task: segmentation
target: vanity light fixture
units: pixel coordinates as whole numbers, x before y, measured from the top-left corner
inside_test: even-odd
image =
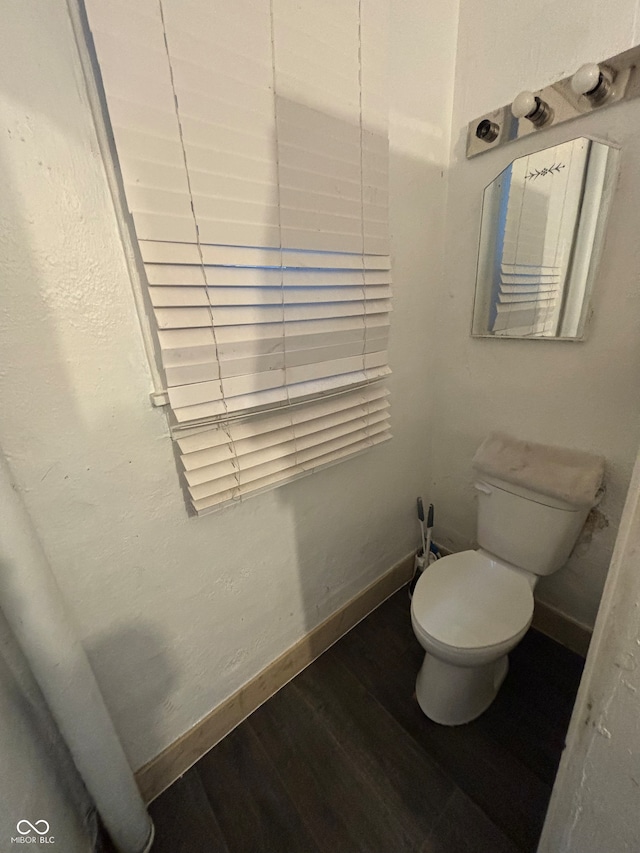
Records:
[[[467,134],[467,157],[472,157],[504,146],[514,141],[581,117],[618,103],[640,98],[640,44],[621,53],[604,59],[598,63],[587,63],[570,75],[538,90],[521,92],[512,102],[477,117],[469,122]]]
[[[547,103],[530,91],[522,91],[514,100],[511,107],[512,115],[517,119],[521,119],[525,118],[532,122],[536,127],[541,127],[553,118],[553,112]]]
[[[594,63],[586,63],[571,77],[571,88],[575,94],[584,96],[591,102],[595,104],[600,104],[607,98],[611,91],[611,87],[613,80],[613,75],[611,71],[605,67]]]

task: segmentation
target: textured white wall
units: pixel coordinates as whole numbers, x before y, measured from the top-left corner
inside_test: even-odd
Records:
[[[438,302],[430,378],[434,389],[432,444],[432,498],[436,504],[436,537],[455,548],[470,547],[475,537],[475,506],[470,462],[475,450],[490,429],[503,429],[525,439],[575,447],[604,454],[608,461],[607,495],[601,507],[610,527],[595,532],[591,543],[580,544],[564,570],[539,584],[536,595],[581,622],[593,625],[639,438],[640,400],[634,390],[640,361],[640,300],[638,296],[638,260],[637,223],[640,212],[640,103],[618,106],[543,134],[546,145],[591,132],[623,144],[620,183],[614,200],[604,255],[593,295],[594,317],[585,343],[493,340],[471,340],[470,331],[483,188],[511,161],[543,140],[524,140],[470,161],[465,160],[466,125],[473,117],[510,102],[521,89],[536,89],[572,72],[584,62],[602,59],[640,41],[637,0],[625,0],[612,7],[593,0],[573,0],[565,3],[470,0],[461,4],[452,139],[453,160],[449,178],[445,283]]]
[[[563,755],[539,848],[539,853],[620,853],[640,850],[640,822],[638,818],[638,790],[640,786],[640,631],[637,623],[640,606],[640,457],[638,457],[602,602],[567,738],[567,746]]]
[[[163,413],[149,406],[150,383],[126,267],[64,0],[23,0],[5,5],[0,41],[1,77],[0,193],[3,200],[0,272],[6,284],[0,294],[0,438],[59,583],[76,618],[106,700],[133,766],[139,768],[294,642],[416,546],[415,496],[428,484],[427,431],[429,408],[424,368],[432,346],[424,332],[423,318],[432,314],[432,292],[441,278],[445,164],[448,160],[456,18],[455,3],[394,0],[392,42],[391,204],[396,294],[392,344],[394,441],[361,457],[207,518],[186,517]],[[449,81],[432,90],[424,82],[430,79]]]

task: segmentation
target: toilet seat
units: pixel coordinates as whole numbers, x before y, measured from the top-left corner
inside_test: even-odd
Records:
[[[534,600],[530,584],[525,574],[483,551],[466,551],[447,556],[428,567],[417,582],[413,595],[411,609],[414,627],[422,636],[446,647],[471,650],[501,645],[526,631],[532,619]]]

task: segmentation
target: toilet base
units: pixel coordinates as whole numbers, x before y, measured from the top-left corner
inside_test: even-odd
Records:
[[[428,718],[439,724],[453,726],[470,722],[484,712],[492,703],[508,671],[508,656],[504,655],[493,662],[479,666],[465,667],[446,663],[426,652],[424,661],[417,677],[416,686],[416,697],[421,709]]]

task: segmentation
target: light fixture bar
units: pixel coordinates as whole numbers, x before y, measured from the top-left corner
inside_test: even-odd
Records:
[[[598,64],[590,63],[584,65],[574,74],[536,92],[522,92],[516,95],[512,103],[474,119],[468,124],[467,155],[468,159],[502,146],[512,141],[593,112],[613,104],[640,97],[640,46],[636,46]]]

